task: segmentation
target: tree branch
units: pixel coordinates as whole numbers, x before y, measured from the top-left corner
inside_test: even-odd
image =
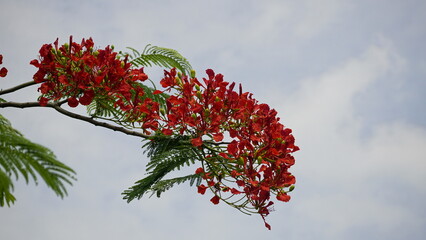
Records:
[[[29,81],[29,82],[24,83],[8,89],[2,90],[0,91],[0,95],[1,95],[13,92],[19,90],[23,88],[37,84],[39,84],[33,81]]]
[[[115,131],[121,132],[127,135],[130,135],[147,139],[151,137],[151,136],[143,134],[139,132],[129,130],[122,127],[116,126],[103,122],[97,121],[92,118],[77,114],[66,110],[60,107],[61,106],[57,103],[48,103],[46,107],[49,107],[54,109],[60,113],[69,117],[87,122],[93,124],[93,125],[102,127]],[[12,102],[3,102],[5,103],[0,103],[0,108],[12,107],[17,108],[21,108],[42,107],[39,103],[40,102],[28,102],[24,103]]]

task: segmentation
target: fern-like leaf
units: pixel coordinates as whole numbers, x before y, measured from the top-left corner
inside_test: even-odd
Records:
[[[157,196],[174,185],[175,183],[179,183],[196,177],[190,177],[188,176],[171,180],[167,180],[161,181],[168,173],[174,170],[179,169],[186,164],[188,166],[194,163],[197,159],[197,153],[198,149],[193,147],[188,141],[188,137],[182,136],[177,136],[173,137],[167,136],[156,136],[143,146],[147,149],[147,154],[150,159],[149,163],[147,165],[148,176],[136,182],[134,186],[131,187],[123,192],[124,198],[129,202],[136,198],[139,199],[147,192],[157,192]]]
[[[38,185],[38,176],[41,177],[48,187],[52,189],[56,194],[62,198],[67,195],[65,183],[72,185],[72,180],[75,180],[75,172],[69,167],[57,160],[55,155],[48,149],[38,144],[32,142],[27,139],[20,133],[12,127],[10,123],[7,119],[0,115],[0,202],[0,206],[13,204],[15,198],[12,193],[13,187],[13,183],[11,178],[13,175],[17,181],[21,175],[27,183],[32,180]]]
[[[195,182],[198,186],[201,182],[202,178],[197,174],[193,174],[185,176],[169,179],[159,181],[153,185],[147,191],[152,192],[151,197],[154,193],[158,197],[160,197],[162,193],[171,188],[176,184],[180,184],[187,181],[190,181],[190,186],[192,186]]]
[[[129,55],[132,59],[131,63],[140,66],[150,67],[154,65],[167,68],[176,68],[180,71],[185,74],[189,74],[192,68],[189,62],[180,53],[175,50],[167,48],[149,45],[147,45],[142,53],[140,53],[136,50],[132,48],[128,48],[133,52]]]

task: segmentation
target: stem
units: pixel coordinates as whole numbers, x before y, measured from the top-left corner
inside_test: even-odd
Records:
[[[102,127],[115,131],[121,132],[127,135],[130,135],[146,139],[150,138],[151,136],[143,134],[139,132],[129,130],[122,127],[117,126],[113,125],[103,122],[97,121],[92,118],[77,114],[66,110],[60,107],[59,103],[48,103],[46,106],[54,109],[60,113],[69,117],[87,122],[93,124],[93,125]],[[17,108],[21,108],[42,107],[39,103],[40,102],[28,102],[24,103],[12,102],[3,102],[5,103],[0,103],[0,108],[12,107]]]
[[[1,95],[13,92],[21,89],[26,87],[38,84],[39,83],[37,83],[33,81],[29,81],[29,82],[24,83],[8,89],[2,90],[0,91],[0,95]]]

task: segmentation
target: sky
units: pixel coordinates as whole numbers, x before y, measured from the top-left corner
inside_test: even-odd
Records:
[[[0,0],[0,53],[4,56],[3,65],[9,69],[9,75],[0,81],[0,88],[5,89],[31,80],[36,69],[28,63],[37,56],[39,48],[45,43],[52,43],[57,37],[65,43],[72,34],[75,40],[92,36],[96,46],[114,45],[117,51],[131,47],[141,50],[148,44],[176,49],[189,60],[200,77],[208,67],[224,75],[226,81],[241,83],[245,91],[253,92],[255,98],[277,110],[283,124],[291,129],[301,150],[295,154],[296,163],[291,169],[297,180],[290,203],[275,203],[275,210],[267,218],[273,229],[268,232],[259,216],[247,216],[224,204],[214,205],[208,200],[213,196],[198,194],[195,187],[184,184],[177,186],[163,194],[161,198],[147,197],[126,204],[120,193],[144,176],[147,159],[143,152],[141,139],[97,127],[62,116],[50,109],[0,109],[0,113],[9,119],[14,127],[28,138],[53,150],[59,159],[76,170],[78,181],[68,189],[69,195],[63,199],[59,198],[41,182],[36,186],[21,179],[15,183],[16,204],[11,207],[0,208],[0,239],[32,240],[111,239],[292,239],[297,240],[354,239],[426,239],[426,233],[426,91],[426,1],[407,0],[340,1],[336,0],[264,1],[187,0],[173,1],[130,1]],[[38,95],[35,87],[3,96],[7,101],[34,101]],[[154,68],[150,78],[157,82],[162,78]]]

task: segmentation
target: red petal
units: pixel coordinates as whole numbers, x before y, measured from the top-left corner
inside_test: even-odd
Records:
[[[67,100],[69,106],[74,108],[78,106],[79,102],[75,97],[72,97]]]
[[[4,67],[0,69],[0,77],[5,77],[7,74],[8,70]]]
[[[44,97],[41,97],[39,100],[40,107],[41,106],[46,106],[48,103],[49,99]]]
[[[233,140],[227,147],[228,153],[234,156],[238,155],[237,154],[238,149],[238,145],[237,141]]]
[[[224,137],[222,133],[220,133],[213,135],[213,137],[214,141],[218,142],[222,141]]]
[[[241,186],[245,186],[245,182],[241,180],[237,180],[236,182],[238,186],[243,187]]]
[[[88,92],[87,90],[79,100],[81,104],[87,106],[85,105],[89,105],[92,101],[94,97],[94,91],[92,90],[88,90]]]
[[[231,176],[234,178],[238,177],[236,176],[240,176],[243,175],[235,170],[232,170],[231,172]]]
[[[217,205],[219,202],[220,198],[216,195],[210,200],[213,204]]]
[[[213,79],[215,74],[213,70],[211,69],[207,69],[206,72],[209,78],[209,79]]]
[[[198,188],[198,193],[203,194],[201,195],[205,194],[207,187],[204,185],[202,184],[196,187]]]
[[[271,226],[267,223],[265,221],[265,227],[269,229],[267,230],[271,230]]]
[[[284,202],[288,202],[289,201],[291,197],[285,193],[280,193],[282,194],[277,195],[277,199]]]
[[[204,173],[204,169],[200,167],[196,169],[195,174],[200,174]]]
[[[243,193],[234,188],[231,188],[231,193],[234,194],[240,194]]]
[[[30,64],[36,67],[40,67],[40,62],[39,64],[38,60],[35,59],[31,61]]]
[[[195,138],[191,139],[191,142],[193,146],[197,147],[202,145],[203,143],[202,139],[200,138],[202,137],[197,137],[199,138]]]
[[[163,129],[162,132],[164,135],[173,135],[173,131],[169,129]]]

